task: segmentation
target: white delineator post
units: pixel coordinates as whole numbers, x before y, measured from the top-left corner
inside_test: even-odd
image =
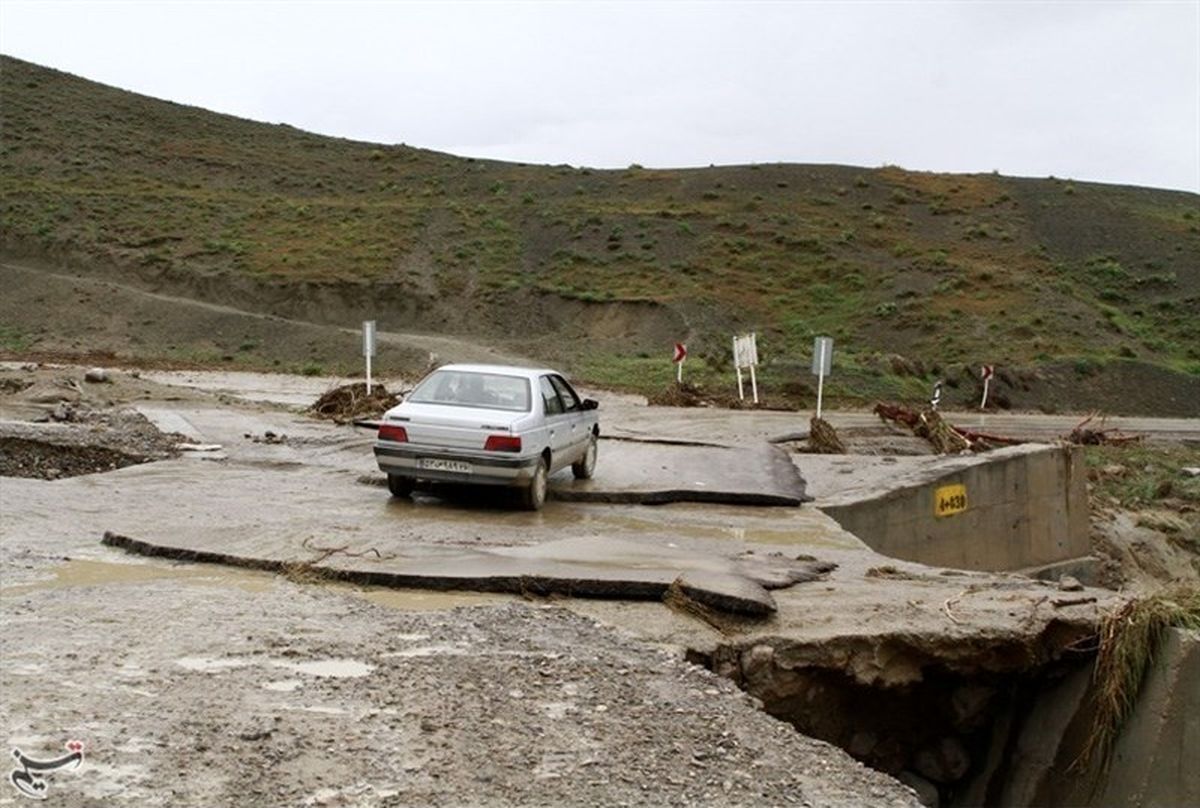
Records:
[[[733,339],[733,348],[739,400],[744,400],[743,381],[739,352],[739,337],[735,336]]]
[[[752,391],[753,402],[758,405],[759,401],[757,389],[755,368],[758,362],[756,344],[756,334],[752,332],[749,336],[749,343],[750,361],[749,368]]]
[[[366,368],[366,391],[369,396],[372,389],[372,358],[375,353],[376,345],[375,332],[377,323],[373,320],[363,321],[362,333],[363,335],[363,353],[365,358]]]
[[[812,370],[813,375],[818,375],[818,394],[816,412],[816,418],[820,419],[822,415],[823,397],[823,385],[824,377],[830,372],[833,343],[832,337],[818,337],[814,340]]]

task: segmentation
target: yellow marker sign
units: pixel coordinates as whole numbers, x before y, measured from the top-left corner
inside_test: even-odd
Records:
[[[966,511],[968,507],[967,493],[965,485],[955,484],[936,488],[934,502],[934,512],[936,517],[945,517]]]

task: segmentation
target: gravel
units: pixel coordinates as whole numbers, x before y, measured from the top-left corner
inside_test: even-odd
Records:
[[[121,588],[16,586],[3,600],[6,641],[0,721],[29,755],[61,747],[63,732],[86,743],[86,761],[78,772],[50,775],[55,804],[255,805],[915,805],[912,792],[825,743],[806,738],[764,713],[729,681],[682,661],[675,652],[653,647],[557,606],[517,603],[412,613],[375,605],[339,591],[261,576],[257,591],[193,579],[158,580]]]

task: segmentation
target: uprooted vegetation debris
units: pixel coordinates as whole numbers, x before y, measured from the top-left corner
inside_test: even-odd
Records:
[[[334,387],[322,395],[308,410],[313,415],[339,423],[347,423],[357,418],[379,415],[400,403],[402,395],[389,393],[383,384],[374,384],[368,394],[366,382],[357,382]]]
[[[1142,435],[1126,434],[1115,428],[1104,428],[1104,418],[1099,416],[1099,413],[1092,413],[1085,418],[1067,435],[1063,439],[1072,444],[1089,446],[1112,445],[1120,445],[1142,441]],[[1098,417],[1101,418],[1099,428],[1092,429],[1088,425]]]
[[[811,453],[824,454],[847,454],[847,448],[832,425],[824,419],[814,416],[810,422],[810,430],[807,445],[807,451]]]
[[[935,410],[914,411],[901,405],[878,402],[873,410],[883,421],[890,421],[908,427],[915,435],[928,441],[937,453],[944,454],[971,451],[980,452],[1003,446],[1021,444],[1023,440],[963,428],[950,424]]]
[[[913,434],[928,441],[935,451],[940,454],[986,451],[1003,446],[1022,444],[1021,439],[973,430],[951,424],[936,410],[917,411],[898,404],[878,402],[873,410],[882,420],[902,425],[912,430]],[[1144,436],[1124,433],[1117,429],[1107,429],[1102,426],[1092,429],[1088,425],[1100,415],[1093,413],[1081,421],[1071,432],[1060,438],[1065,443],[1088,446],[1121,445],[1140,442]]]
[[[1151,665],[1165,629],[1174,627],[1200,631],[1200,588],[1182,587],[1172,590],[1166,590],[1147,597],[1127,601],[1105,617],[1100,630],[1098,651],[1094,671],[1095,717],[1083,751],[1074,766],[1082,770],[1098,761],[1103,769],[1109,764],[1113,746],[1132,710]]]

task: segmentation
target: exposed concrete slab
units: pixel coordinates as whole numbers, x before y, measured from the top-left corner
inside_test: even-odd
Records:
[[[189,420],[174,408],[168,406],[139,404],[132,407],[164,433],[173,433],[182,435],[197,443],[204,442],[203,436]]]
[[[185,538],[169,535],[147,541],[107,532],[102,543],[139,554],[283,572],[294,571],[362,584],[449,590],[458,589],[543,595],[560,594],[583,597],[660,600],[676,580],[687,595],[710,607],[759,617],[775,610],[775,602],[765,587],[776,588],[818,579],[835,565],[811,561],[791,561],[781,554],[745,559],[695,554],[669,548],[651,547],[621,540],[565,539],[529,547],[440,552],[426,548],[415,558],[369,551],[348,545],[335,552],[303,543],[277,542],[271,546],[219,536],[199,547]]]
[[[742,448],[730,448],[673,441],[602,440],[595,478],[588,480],[575,480],[566,475],[558,475],[551,482],[551,497],[566,501],[647,504],[682,502],[795,506],[810,499],[805,492],[805,482],[784,450],[764,443]]]

